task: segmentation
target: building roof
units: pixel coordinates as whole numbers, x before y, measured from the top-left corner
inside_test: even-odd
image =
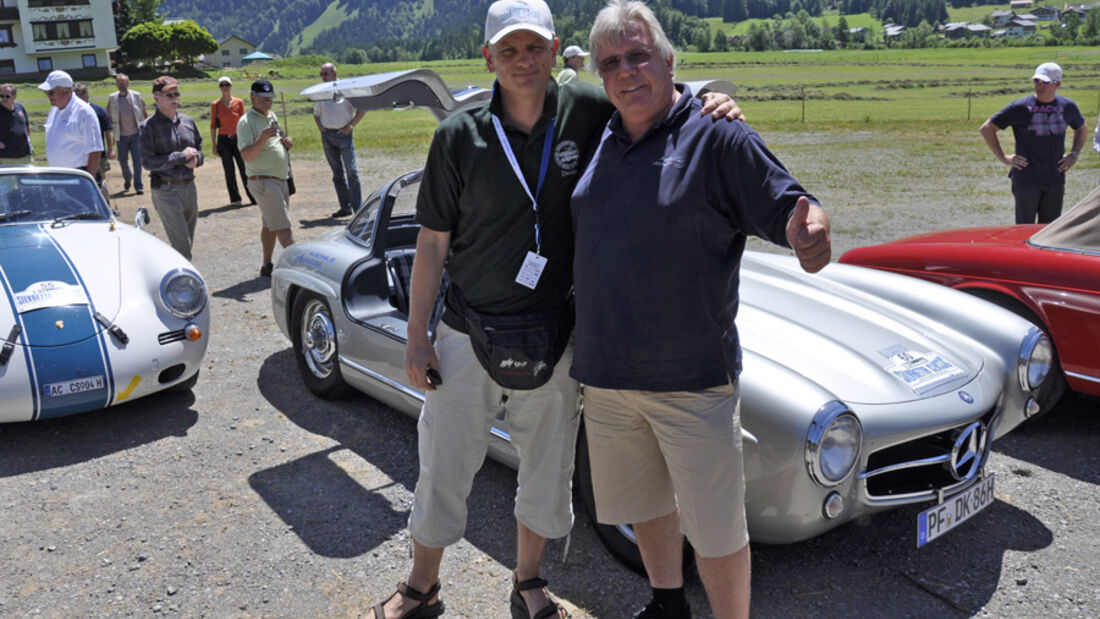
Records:
[[[230,35],[219,41],[219,45],[223,45],[231,39],[236,39],[253,47],[257,47],[255,44],[242,38],[242,37],[235,35]]]

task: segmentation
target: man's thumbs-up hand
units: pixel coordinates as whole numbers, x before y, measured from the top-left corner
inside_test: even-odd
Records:
[[[811,203],[805,195],[798,199],[794,212],[787,222],[786,231],[787,239],[800,261],[802,268],[806,271],[812,273],[819,271],[829,263],[831,256],[830,225],[828,216],[819,205]]]

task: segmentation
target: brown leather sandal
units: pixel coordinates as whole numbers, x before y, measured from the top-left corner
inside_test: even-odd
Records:
[[[437,595],[440,590],[440,583],[436,582],[427,592],[421,592],[413,588],[406,583],[399,583],[398,588],[391,596],[384,601],[375,605],[372,609],[375,619],[385,619],[385,604],[398,595],[402,595],[406,598],[419,602],[418,606],[401,615],[399,619],[430,619],[441,616],[446,611],[441,599],[432,605],[427,603],[431,598]],[[400,587],[404,584],[404,592]]]
[[[521,593],[528,590],[544,588],[548,586],[548,581],[538,577],[520,582],[513,572],[513,589],[510,599],[514,617],[517,613],[521,613],[524,619],[530,617],[530,611],[526,602]],[[568,619],[569,613],[547,592],[549,603],[537,612],[532,619],[547,619],[552,617],[564,619]]]

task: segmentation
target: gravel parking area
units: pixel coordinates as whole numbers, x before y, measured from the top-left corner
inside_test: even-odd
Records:
[[[201,214],[194,261],[208,281],[213,311],[210,348],[194,393],[154,396],[103,412],[35,423],[0,425],[0,615],[16,617],[355,617],[393,589],[410,564],[405,523],[417,474],[415,421],[364,396],[341,402],[320,402],[300,384],[290,346],[272,320],[268,281],[260,278],[259,216],[254,207],[229,207],[218,163],[210,159],[200,171]],[[903,509],[792,546],[753,546],[753,610],[759,616],[1097,616],[1100,612],[1097,523],[1100,518],[1100,405],[1068,396],[1059,408],[996,444],[991,469],[997,476],[996,502],[985,512],[922,549],[915,548],[916,507]],[[490,461],[475,481],[468,535],[445,555],[442,578],[448,617],[507,617],[515,530],[510,508],[515,489],[513,471]],[[569,546],[559,540],[550,544],[544,575],[575,617],[623,617],[648,597],[647,583],[615,562],[602,548],[586,515],[580,513]],[[859,234],[836,234],[836,256],[849,247],[895,238],[931,221],[942,227],[1010,219],[1006,179],[989,180],[999,212],[954,208],[951,195],[893,194],[881,226]],[[806,169],[824,189],[818,196],[837,207],[839,229],[850,229],[858,200],[845,193],[842,170],[874,169],[887,147],[868,153],[865,161],[828,162],[806,140],[783,136],[775,149],[792,170]],[[328,169],[322,161],[295,160],[298,194],[291,200],[299,241],[337,228]],[[420,163],[417,159],[389,160],[360,155],[365,189]],[[117,201],[126,221],[150,198],[130,193]],[[692,577],[687,590],[698,616],[706,616],[702,586]],[[826,144],[846,137],[827,133],[804,137]],[[117,165],[109,178],[116,189],[122,185]],[[1087,185],[1075,177],[1069,196]],[[917,223],[900,215],[920,210]],[[164,238],[156,221],[149,230]]]

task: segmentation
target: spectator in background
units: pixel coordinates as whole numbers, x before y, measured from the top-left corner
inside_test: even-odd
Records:
[[[101,151],[98,168],[92,173],[101,189],[104,189],[104,176],[109,167],[108,158],[114,158],[114,141],[111,121],[103,107],[91,102],[87,87],[83,82],[74,83],[73,92],[91,107],[96,114],[101,136],[105,146],[105,150]],[[108,197],[105,189],[103,194]]]
[[[178,112],[180,94],[177,81],[169,76],[162,76],[153,81],[152,90],[157,110],[140,125],[141,158],[150,173],[150,183],[154,208],[160,217],[170,244],[190,261],[198,210],[198,204],[194,170],[204,162],[200,132],[191,118]]]
[[[45,125],[45,140],[47,161],[50,166],[77,168],[94,174],[99,166],[99,159],[104,148],[98,120],[94,111],[89,104],[73,95],[73,81],[70,75],[64,71],[56,70],[49,74],[44,82],[38,85],[39,89],[45,92],[51,105]]]
[[[361,206],[361,189],[356,160],[353,133],[355,126],[359,123],[365,112],[359,111],[346,99],[338,94],[333,100],[317,102],[314,107],[314,119],[321,134],[323,150],[333,174],[333,180],[339,203],[339,208],[331,217],[341,217],[353,214]],[[324,82],[336,81],[338,72],[332,63],[324,63],[321,68],[321,77]]]
[[[222,96],[211,104],[211,121],[210,125],[212,149],[212,154],[221,159],[227,191],[233,206],[241,206],[242,200],[236,178],[239,173],[250,203],[254,205],[256,201],[248,190],[245,166],[237,144],[237,126],[240,119],[246,112],[243,100],[232,96],[232,80],[227,76],[222,76],[217,81]]]
[[[1087,125],[1076,104],[1071,99],[1055,94],[1063,79],[1062,69],[1057,63],[1049,62],[1038,65],[1033,76],[1034,93],[1011,103],[980,126],[980,132],[989,148],[1000,162],[1010,167],[1009,177],[1012,181],[1012,190],[1015,200],[1016,224],[1049,223],[1059,216],[1063,207],[1065,172],[1076,163],[1087,139]],[[1015,153],[1011,157],[1004,154],[996,132],[1011,126],[1015,139]],[[1065,136],[1067,126],[1074,129],[1074,134],[1071,152],[1065,154]]]
[[[116,133],[118,159],[121,165],[124,181],[124,191],[129,191],[132,182],[135,192],[140,196],[143,192],[141,147],[138,127],[148,116],[145,103],[139,93],[129,89],[129,77],[124,74],[118,74],[115,81],[118,91],[108,96],[107,112]],[[131,171],[131,159],[133,167]]]
[[[0,86],[0,165],[11,165],[30,164],[32,153],[29,135],[31,127],[24,107],[16,101],[16,94],[17,90],[15,84],[7,83]]]
[[[257,199],[262,220],[261,236],[262,256],[261,277],[270,277],[273,270],[273,253],[277,240],[284,249],[294,243],[289,213],[289,187],[287,181],[290,173],[289,150],[293,145],[293,140],[280,129],[277,117],[272,110],[275,95],[273,85],[266,79],[258,79],[251,86],[251,98],[252,108],[238,121],[237,132],[241,153],[248,177],[249,190]]]
[[[563,85],[571,81],[578,79],[578,73],[584,65],[585,59],[590,55],[583,51],[579,46],[571,45],[566,48],[562,55],[564,67],[559,73],[556,79],[558,85]]]

